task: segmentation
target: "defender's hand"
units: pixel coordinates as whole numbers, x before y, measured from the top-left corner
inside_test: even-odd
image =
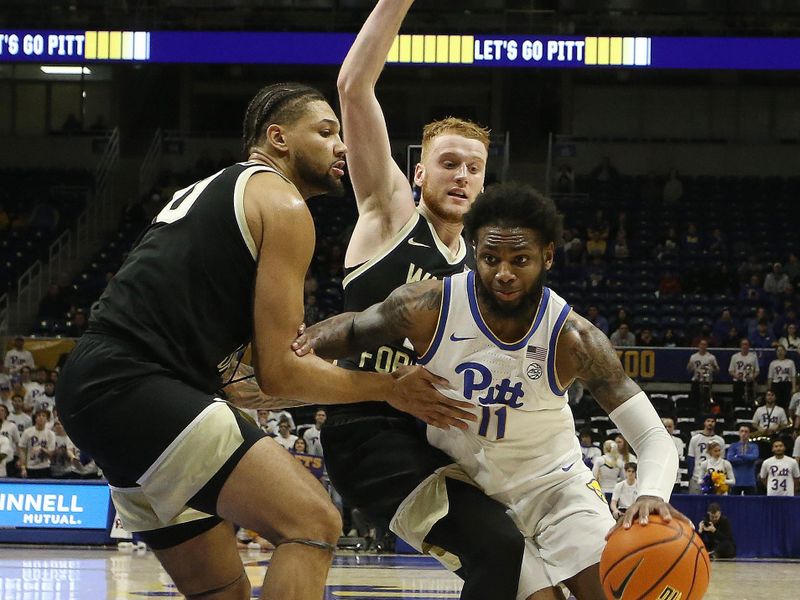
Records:
[[[477,416],[468,410],[474,407],[470,403],[449,398],[443,395],[434,388],[434,384],[444,388],[451,388],[450,383],[445,379],[431,373],[422,367],[418,366],[403,366],[391,373],[395,381],[393,398],[388,399],[389,404],[401,411],[408,413],[435,427],[447,429],[451,426],[464,430],[468,428],[466,421],[477,421]]]
[[[301,324],[298,328],[297,337],[291,346],[292,349],[297,356],[303,356],[307,354],[314,354],[313,339],[307,334],[305,322]]]
[[[649,514],[658,514],[664,521],[668,522],[675,518],[685,521],[694,530],[694,525],[688,518],[675,508],[660,498],[652,496],[639,496],[632,506],[628,508],[625,514],[607,534],[606,539],[615,531],[621,527],[629,529],[633,522],[637,517],[640,525],[646,525],[649,521]]]

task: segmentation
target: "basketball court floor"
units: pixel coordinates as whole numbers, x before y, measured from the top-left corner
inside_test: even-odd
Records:
[[[165,598],[180,597],[151,552],[132,550],[13,546],[1,546],[0,551],[0,600],[80,600]],[[430,600],[459,598],[460,581],[427,556],[357,554],[341,551],[336,557],[328,579],[325,600],[350,599],[379,600]],[[712,579],[706,600],[797,600],[800,596],[800,560],[747,560],[743,561],[718,561],[712,564]],[[259,588],[269,561],[269,554],[243,551],[242,558],[253,586],[253,598],[257,598]]]

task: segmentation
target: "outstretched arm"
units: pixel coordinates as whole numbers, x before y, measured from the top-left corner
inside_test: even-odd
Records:
[[[442,296],[442,281],[428,280],[404,285],[394,290],[386,300],[358,313],[353,312],[340,314],[307,328],[304,334],[299,337],[292,346],[300,357],[312,350],[319,356],[330,359],[348,356],[400,339],[408,338],[420,355],[425,351],[433,338],[438,320]]]
[[[297,356],[290,348],[296,337],[297,325],[303,319],[303,285],[314,247],[314,227],[308,209],[294,186],[268,174],[255,174],[249,181],[245,190],[245,210],[249,229],[257,247],[257,258],[254,307],[253,357],[256,377],[261,390],[270,396],[287,397],[323,404],[338,404],[382,400],[435,426],[467,426],[457,418],[464,412],[454,407],[467,404],[445,397],[434,389],[433,384],[448,385],[445,381],[419,367],[409,367],[390,374],[356,372],[338,368],[315,356]]]
[[[607,338],[587,320],[573,313],[567,319],[558,339],[556,361],[556,372],[562,385],[578,378],[584,383],[637,453],[639,460],[639,498],[626,512],[622,524],[628,528],[637,516],[642,524],[646,524],[650,513],[658,513],[667,521],[674,515],[689,521],[667,503],[673,486],[678,465],[677,450],[655,410],[644,393],[625,373],[614,349]]]
[[[360,216],[354,235],[356,244],[366,250],[393,235],[407,222],[415,209],[411,188],[405,176],[393,160],[385,118],[375,93],[375,87],[394,39],[413,0],[380,0],[366,21],[342,64],[337,83],[341,107],[343,131],[348,148],[347,162]]]

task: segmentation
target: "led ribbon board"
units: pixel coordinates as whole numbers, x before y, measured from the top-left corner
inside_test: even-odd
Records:
[[[394,64],[438,66],[595,69],[600,68],[762,70],[800,70],[800,38],[759,38],[604,36],[563,36],[413,35],[397,35],[387,60]],[[354,33],[272,32],[225,32],[0,30],[0,62],[24,62],[66,64],[126,62],[199,64],[270,64],[339,65],[356,37]]]

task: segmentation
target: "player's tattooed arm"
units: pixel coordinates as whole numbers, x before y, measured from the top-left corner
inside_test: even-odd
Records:
[[[408,338],[419,352],[424,352],[433,337],[438,320],[442,297],[442,281],[429,280],[404,285],[394,291],[386,300],[358,313],[344,313],[321,322],[305,329],[292,346],[299,356],[313,351],[323,358],[339,358],[356,354],[393,341]]]
[[[583,382],[603,409],[609,413],[641,390],[625,373],[618,357],[608,338],[598,329],[585,319],[573,312],[568,318],[560,334],[557,347],[556,368],[559,380],[563,383],[571,383],[575,378]]]

